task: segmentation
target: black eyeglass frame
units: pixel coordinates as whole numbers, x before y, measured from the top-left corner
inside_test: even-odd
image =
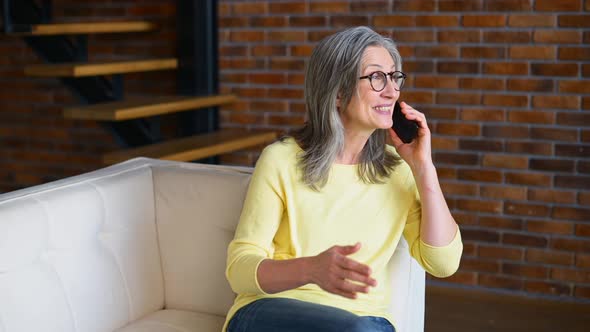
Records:
[[[377,71],[373,72],[368,75],[359,77],[359,79],[369,79],[370,85],[372,89],[376,92],[380,92],[384,90],[388,83],[387,76],[389,76],[391,81],[393,82],[395,73],[396,74],[401,74],[403,79],[401,85],[398,85],[399,89],[398,89],[394,87],[395,91],[401,91],[407,77],[408,76],[404,73],[400,71],[395,71],[387,73],[386,73],[382,71]],[[379,89],[380,90],[375,89],[372,83],[372,76],[377,73],[381,73],[381,74],[385,75],[386,79],[383,88]]]

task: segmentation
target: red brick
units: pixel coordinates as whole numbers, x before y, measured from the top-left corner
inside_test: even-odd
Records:
[[[342,15],[344,16],[334,16],[330,17],[330,22],[331,26],[336,27],[344,28],[352,26],[365,26],[369,24],[369,17],[365,16]]]
[[[520,203],[508,202],[504,203],[504,213],[512,215],[516,215],[531,216],[539,217],[548,216],[551,209],[545,205],[531,204]]]
[[[519,43],[529,43],[532,39],[532,33],[528,31],[483,31],[483,38],[484,42],[491,43],[504,43],[508,44]]]
[[[537,13],[533,14],[524,14],[510,15],[508,19],[509,25],[512,27],[556,27],[556,19],[555,15],[548,15]]]
[[[575,228],[575,232],[576,236],[586,237],[590,238],[590,225],[586,224],[577,224]]]
[[[576,157],[587,158],[590,154],[590,145],[584,144],[557,144],[555,147],[556,155],[559,156],[572,157]]]
[[[531,74],[538,76],[578,76],[579,71],[579,67],[577,64],[569,63],[531,63]]]
[[[528,191],[528,200],[533,201],[540,201],[550,203],[558,203],[571,204],[575,203],[575,192],[571,191],[565,191],[548,189],[544,189],[530,188]]]
[[[255,112],[288,112],[288,103],[285,101],[254,101],[250,103],[250,109]]]
[[[573,224],[553,221],[548,222],[546,221],[532,220],[528,220],[526,228],[528,232],[543,233],[553,234],[572,235],[574,231]]]
[[[264,2],[256,2],[258,3],[250,2],[245,2],[243,3],[234,3],[232,7],[234,14],[245,15],[250,15],[254,14],[255,15],[266,14],[268,11],[268,3]]]
[[[450,182],[444,181],[446,182],[441,182],[441,186],[443,190],[443,192],[447,195],[476,196],[478,192],[478,186],[473,184],[461,183]]]
[[[455,89],[459,87],[459,81],[457,77],[446,76],[438,75],[434,76],[428,75],[417,75],[414,81],[414,86],[418,88],[438,88]]]
[[[526,200],[526,188],[520,187],[512,187],[504,185],[502,186],[482,186],[480,190],[481,190],[481,196],[487,198],[509,200]]]
[[[478,245],[478,256],[484,258],[499,259],[503,260],[522,261],[524,256],[524,250],[520,248],[509,248],[497,246],[487,245]]]
[[[459,210],[480,212],[495,213],[500,213],[502,210],[502,202],[498,201],[483,200],[461,199],[457,199],[457,207]]]
[[[415,56],[418,58],[422,57],[433,58],[457,58],[459,55],[459,48],[455,46],[445,45],[439,45],[435,46],[417,46],[415,49]]]
[[[583,61],[587,61],[590,57],[590,47],[569,47],[561,46],[559,49],[559,60],[566,60]]]
[[[544,128],[543,128],[531,128],[531,138],[536,139],[557,141],[561,141],[576,142],[578,139],[578,134],[577,130],[569,129]]]
[[[560,268],[551,268],[551,278],[555,280],[561,281],[565,281],[581,283],[586,283],[590,282],[590,271],[582,271],[574,269]]]
[[[577,163],[576,170],[580,173],[590,173],[590,161],[585,161],[579,160]]]
[[[480,1],[467,0],[448,0],[446,1],[438,1],[438,10],[442,12],[449,11],[465,12],[470,11],[480,11],[484,9]]]
[[[574,264],[578,267],[586,268],[590,268],[590,254],[589,254],[580,253],[576,254],[576,264]]]
[[[554,87],[553,80],[541,79],[510,79],[508,82],[508,91],[529,91],[548,92],[552,92]]]
[[[383,27],[411,27],[416,25],[415,18],[414,16],[402,15],[377,15],[373,17],[373,26],[378,27],[376,28]]]
[[[403,101],[408,100],[410,105],[414,105],[415,103],[424,104],[430,104],[434,103],[433,92],[429,91],[404,91],[402,97],[400,97],[400,101]]]
[[[499,122],[505,120],[505,112],[500,109],[477,109],[463,108],[460,116],[461,120],[472,121],[486,121]],[[463,84],[464,80],[461,80],[461,84]]]
[[[560,92],[569,93],[590,94],[590,80],[578,80],[574,81],[560,81],[559,84],[559,90]]]
[[[481,94],[477,93],[457,93],[445,92],[441,92],[436,94],[436,103],[440,105],[441,104],[472,105],[481,105]]]
[[[253,27],[261,27],[265,28],[278,27],[283,27],[287,26],[287,20],[285,17],[273,16],[267,16],[265,17],[252,17],[250,20],[250,26]]]
[[[548,241],[546,237],[541,235],[522,234],[516,233],[504,233],[502,239],[502,243],[511,245],[515,245],[529,247],[547,247]]]
[[[528,64],[524,62],[487,62],[483,64],[483,71],[485,74],[502,75],[526,75],[529,73]]]
[[[585,28],[590,27],[590,15],[559,15],[558,18],[558,23],[559,27],[582,28],[587,27]]]
[[[467,46],[461,48],[461,58],[474,58],[478,59],[485,58],[492,58],[496,59],[501,58],[505,58],[506,56],[505,48],[503,47],[476,46]]]
[[[586,113],[574,112],[563,112],[561,113],[557,113],[557,124],[569,126],[580,127],[580,125],[586,123],[590,123],[590,114]],[[570,100],[570,105],[566,105],[570,107],[575,104],[575,98],[572,100]]]
[[[256,45],[251,48],[252,55],[255,56],[286,56],[287,54],[287,50],[286,46],[280,45]]]
[[[526,265],[510,263],[502,263],[502,273],[504,274],[522,277],[526,278],[545,279],[549,274],[549,269],[545,267],[536,265]]]
[[[432,137],[432,149],[435,150],[456,150],[458,146],[457,140],[456,138],[440,137],[436,136],[438,137]]]
[[[437,69],[439,73],[456,74],[477,74],[479,71],[479,64],[476,62],[462,61],[458,62],[446,61],[440,61],[437,65]]]
[[[220,47],[219,51],[219,55],[223,57],[224,56],[247,56],[248,52],[248,48],[244,46],[223,46],[225,47]]]
[[[434,15],[430,16],[416,16],[415,20],[416,26],[421,27],[434,27],[439,28],[444,27],[446,28],[451,27],[455,27],[459,25],[459,17],[454,15]]]
[[[334,34],[337,30],[312,30],[308,32],[308,40],[311,42],[317,42],[321,40],[330,35]]]
[[[504,150],[503,142],[499,141],[496,141],[488,139],[482,140],[477,140],[461,139],[459,143],[459,148],[462,150],[486,151],[500,152]]]
[[[296,89],[278,88],[276,89],[272,88],[268,90],[268,97],[272,98],[291,99],[303,99],[303,91],[300,89]]]
[[[458,169],[457,173],[459,179],[468,181],[489,182],[502,182],[502,174],[500,171],[484,170]]]
[[[522,290],[524,286],[523,285],[523,281],[519,279],[515,278],[504,277],[496,275],[492,275],[480,273],[478,276],[478,284],[481,286],[487,287],[507,289],[516,290]]]
[[[548,159],[540,159],[534,158],[536,159],[531,159],[530,164],[530,169],[535,170],[545,171],[562,172],[573,172],[574,168],[574,161],[570,160]]]
[[[435,42],[435,37],[433,31],[415,30],[417,31],[398,31],[394,30],[392,34],[393,40],[397,42],[410,43],[426,43]],[[420,56],[425,56],[422,52]],[[438,50],[444,52],[444,49]]]
[[[550,246],[553,249],[562,250],[579,253],[583,253],[590,252],[590,240],[586,239],[566,238],[552,238]]]
[[[558,175],[555,176],[554,185],[556,187],[568,188],[586,190],[584,189],[590,188],[590,176],[572,176]]]
[[[312,2],[309,4],[310,12],[315,13],[321,12],[322,13],[346,13],[350,12],[350,5],[348,1],[333,1],[331,2]]]
[[[478,165],[478,154],[454,153],[442,152],[438,152],[434,154],[434,159],[437,164],[439,163],[459,165]]]
[[[290,47],[290,53],[292,56],[303,57],[307,57],[311,56],[313,50],[313,46],[311,45],[295,45]]]
[[[304,116],[300,115],[299,115],[280,114],[282,115],[269,115],[268,118],[268,124],[270,125],[285,126],[302,126],[304,123]]]
[[[509,57],[513,59],[537,59],[552,60],[556,59],[557,50],[555,46],[540,46],[516,45],[509,47]]]
[[[463,15],[462,25],[466,27],[506,27],[506,15]]]
[[[473,258],[463,257],[461,261],[461,270],[466,271],[489,272],[487,273],[500,272],[500,264],[496,261],[480,259],[479,258],[475,259]]]
[[[393,12],[404,11],[434,11],[436,7],[436,1],[430,0],[397,0],[393,2]]]
[[[551,176],[547,174],[530,172],[528,173],[505,173],[506,182],[512,184],[524,185],[539,186],[549,186],[551,182]]]
[[[582,205],[589,206],[590,206],[590,192],[579,192],[578,195],[578,203]]]
[[[510,111],[508,114],[508,118],[509,122],[516,123],[523,123],[546,124],[555,124],[555,113],[551,112],[535,111]]]
[[[242,31],[231,31],[230,34],[230,41],[235,42],[259,42],[264,41],[265,37],[265,35],[264,31],[244,30],[240,30]]]
[[[355,0],[351,2],[351,13],[368,12],[368,13],[377,12],[390,11],[390,5],[388,1],[384,0],[374,0],[370,1],[364,0]]]
[[[557,206],[553,208],[551,216],[556,219],[570,220],[585,221],[590,221],[590,209],[586,208],[564,207]]]
[[[581,43],[582,39],[582,32],[569,30],[565,31],[561,30],[536,30],[533,35],[533,41],[536,43],[566,44],[572,44]]]
[[[483,105],[494,106],[519,107],[524,107],[528,106],[528,96],[524,95],[518,95],[496,94],[485,94],[483,100]]]
[[[486,242],[496,243],[499,241],[500,237],[499,233],[495,231],[483,230],[474,229],[466,228],[461,229],[461,235],[463,240],[469,242],[469,241]]]
[[[571,295],[572,291],[571,286],[567,284],[563,283],[559,283],[542,281],[525,281],[525,285],[524,290],[528,292],[535,293],[542,293],[550,295]]]
[[[484,154],[482,165],[485,167],[503,168],[518,169],[523,169],[527,168],[528,164],[528,157],[520,156],[507,155],[491,154]]]
[[[480,126],[476,124],[449,123],[439,123],[437,125],[436,132],[439,134],[447,135],[470,136],[480,136]]]
[[[434,277],[430,275],[427,275],[427,278],[430,278],[434,280],[444,280],[444,282],[448,282],[453,283],[467,285],[472,285],[472,286],[477,284],[477,273],[475,272],[466,272],[459,270],[451,276],[443,279],[439,279]]]
[[[474,30],[446,30],[442,31],[437,31],[437,40],[441,43],[479,43],[481,40],[481,32]]]
[[[572,265],[574,261],[574,254],[566,252],[560,252],[530,248],[526,250],[526,260],[530,262],[547,264],[558,265]]]
[[[248,26],[248,21],[249,21],[247,17],[220,17],[219,19],[219,23],[218,23],[220,28],[241,27]]]
[[[282,58],[276,57],[270,60],[270,68],[274,70],[289,70],[300,71],[304,69],[305,65],[304,60],[295,59],[287,57]]]
[[[294,1],[290,2],[273,2],[269,3],[269,12],[276,14],[289,14],[289,15],[306,13],[307,9],[307,3],[302,2],[298,1]]]
[[[582,9],[580,0],[562,0],[558,1],[550,0],[536,0],[535,5],[535,9],[538,11],[579,11]]]
[[[437,172],[439,179],[456,179],[457,175],[455,174],[457,173],[456,169],[452,168],[444,167],[437,167]]]
[[[290,26],[297,27],[319,27],[324,26],[328,23],[326,17],[322,16],[290,16],[289,19],[288,23]]]
[[[488,125],[484,125],[482,134],[484,137],[505,138],[529,138],[529,128],[522,126],[510,126]]]
[[[290,31],[268,31],[267,40],[271,42],[302,42],[306,41],[306,31],[288,30]]]
[[[533,96],[533,106],[537,108],[568,109],[579,109],[581,100],[579,96],[546,95]]]

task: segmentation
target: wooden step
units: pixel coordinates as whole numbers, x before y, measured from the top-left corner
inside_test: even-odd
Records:
[[[180,161],[191,161],[213,156],[234,151],[261,144],[268,143],[276,139],[276,133],[272,132],[260,133],[247,133],[236,131],[221,131],[168,141],[147,146],[117,151],[103,155],[103,163],[108,164],[112,164],[127,160],[131,158],[143,156],[153,158]]]
[[[92,34],[107,33],[117,33],[140,32],[155,30],[156,26],[154,23],[143,21],[123,21],[119,22],[95,22],[73,23],[42,24],[36,25],[15,25],[14,28],[15,32],[8,34],[10,35],[21,36],[35,36],[58,35]]]
[[[76,77],[106,75],[139,72],[173,69],[177,68],[179,62],[174,58],[166,58],[162,59],[151,59],[137,60],[115,61],[84,63],[43,64],[26,66],[24,71],[26,75],[30,76],[45,77]]]
[[[166,96],[144,97],[131,100],[103,103],[69,108],[63,109],[63,117],[71,119],[99,120],[104,121],[119,121],[172,113],[233,103],[238,99],[233,95],[216,95],[214,96]]]

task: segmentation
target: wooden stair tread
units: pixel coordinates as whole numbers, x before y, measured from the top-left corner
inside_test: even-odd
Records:
[[[140,156],[154,158],[179,161],[191,161],[226,153],[269,142],[276,139],[276,133],[272,132],[258,133],[248,133],[228,131],[226,130],[173,140],[146,146],[117,151],[103,155],[103,162],[106,164],[112,164]]]
[[[25,67],[25,74],[29,76],[48,77],[77,77],[103,75],[119,74],[126,73],[173,69],[177,68],[179,61],[175,58],[164,58],[160,59],[149,59],[99,62],[77,63],[44,64],[30,65]]]
[[[46,24],[32,25],[19,25],[15,26],[16,32],[9,35],[24,36],[62,35],[83,34],[112,33],[142,32],[154,30],[157,26],[153,23],[144,21],[122,21],[118,22],[91,22]]]
[[[99,120],[106,121],[119,121],[172,113],[183,111],[222,105],[235,102],[237,99],[235,95],[214,95],[212,96],[158,96],[144,97],[131,100],[120,101],[103,103],[86,106],[73,107],[64,109],[63,114],[65,118],[74,119]]]

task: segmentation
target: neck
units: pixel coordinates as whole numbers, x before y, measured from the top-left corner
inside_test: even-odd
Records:
[[[358,132],[354,133],[346,131],[345,136],[344,148],[337,158],[335,163],[342,164],[358,164],[360,161],[360,157],[361,153],[369,138],[371,133],[362,133]]]

